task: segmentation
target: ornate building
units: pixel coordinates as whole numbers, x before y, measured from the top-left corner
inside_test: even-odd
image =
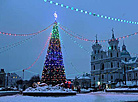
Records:
[[[0,87],[5,87],[5,82],[6,74],[3,68],[2,70],[1,68],[0,73]]]
[[[93,49],[91,56],[91,85],[97,87],[95,86],[102,85],[111,84],[115,84],[119,81],[125,81],[125,84],[128,79],[132,79],[132,77],[128,77],[128,73],[132,73],[131,74],[134,72],[134,67],[136,68],[138,65],[138,61],[136,57],[134,57],[132,58],[129,53],[126,49],[126,47],[123,43],[122,50],[121,52],[119,45],[118,47],[119,42],[118,39],[116,39],[114,35],[114,31],[112,29],[112,37],[108,42],[109,46],[107,51],[102,50],[102,46],[98,43],[97,38],[96,36],[96,40],[95,44],[92,45],[92,51]],[[133,76],[135,76],[134,75],[130,75]],[[129,63],[132,62],[134,63]],[[136,77],[135,79],[137,79]],[[129,71],[130,70],[132,71]]]

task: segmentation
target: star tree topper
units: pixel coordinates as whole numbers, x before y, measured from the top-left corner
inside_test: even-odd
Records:
[[[55,19],[56,21],[57,17],[56,10],[54,14]]]

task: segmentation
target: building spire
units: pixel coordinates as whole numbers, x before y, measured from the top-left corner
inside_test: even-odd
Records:
[[[123,42],[122,51],[127,49],[126,48],[126,47],[124,43],[124,39]]]
[[[97,37],[97,33],[95,37],[96,37],[96,43],[98,43]]]
[[[124,39],[123,41],[123,45],[126,45],[124,43]]]
[[[112,39],[116,38],[114,36],[114,29],[112,27]]]

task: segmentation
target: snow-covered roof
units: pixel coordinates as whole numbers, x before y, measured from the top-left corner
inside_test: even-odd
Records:
[[[130,55],[128,51],[125,49],[121,51],[121,56],[124,55]]]
[[[82,76],[77,79],[90,79],[90,77],[86,76]]]
[[[136,63],[137,59],[137,57],[134,57],[132,58],[128,61],[121,60],[122,63],[127,64],[131,64]]]

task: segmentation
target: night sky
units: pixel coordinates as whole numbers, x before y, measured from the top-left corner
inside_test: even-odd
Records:
[[[36,32],[45,28],[55,21],[53,15],[56,10],[58,16],[57,20],[60,24],[65,26],[74,32],[80,35],[90,39],[95,40],[95,35],[97,34],[99,40],[104,39],[110,39],[112,33],[111,31],[114,27],[115,37],[119,37],[134,33],[138,31],[138,25],[118,22],[92,16],[79,12],[74,11],[64,8],[46,3],[42,0],[0,0],[0,32],[16,33],[20,34],[25,32],[26,34]],[[85,0],[53,0],[56,2],[62,3],[69,6],[77,8],[112,17],[134,21],[138,21],[138,17],[137,8],[138,0],[123,0]],[[34,62],[41,51],[49,35],[52,30],[52,27],[46,31],[41,33],[25,43],[12,49],[0,54],[0,68],[4,68],[6,72],[16,71],[17,70],[21,70],[30,66]],[[63,56],[67,78],[74,78],[76,75],[68,76],[71,74],[75,74],[79,73],[73,68],[73,65],[79,72],[85,72],[90,73],[91,66],[90,65],[90,60],[91,58],[89,53],[82,49],[75,43],[59,28],[60,35],[65,47],[64,49],[62,44],[62,48]],[[47,49],[48,45],[44,52],[34,66],[28,70],[35,73],[25,72],[25,79],[30,79],[32,75],[42,74],[43,66],[45,59]],[[18,37],[8,36],[0,34],[0,48],[7,45],[23,40],[28,38],[30,36],[22,37]],[[128,51],[132,53],[138,53],[137,41],[138,35],[136,35],[128,38],[124,39]],[[86,49],[90,52],[92,51],[91,47],[93,43],[83,41],[76,39],[74,39]],[[15,72],[22,77],[22,71],[18,71],[20,72]],[[119,45],[121,48],[123,40],[120,40]],[[99,44],[108,46],[107,42]],[[103,47],[103,50],[107,50],[107,47]],[[73,64],[72,67],[71,63]]]

